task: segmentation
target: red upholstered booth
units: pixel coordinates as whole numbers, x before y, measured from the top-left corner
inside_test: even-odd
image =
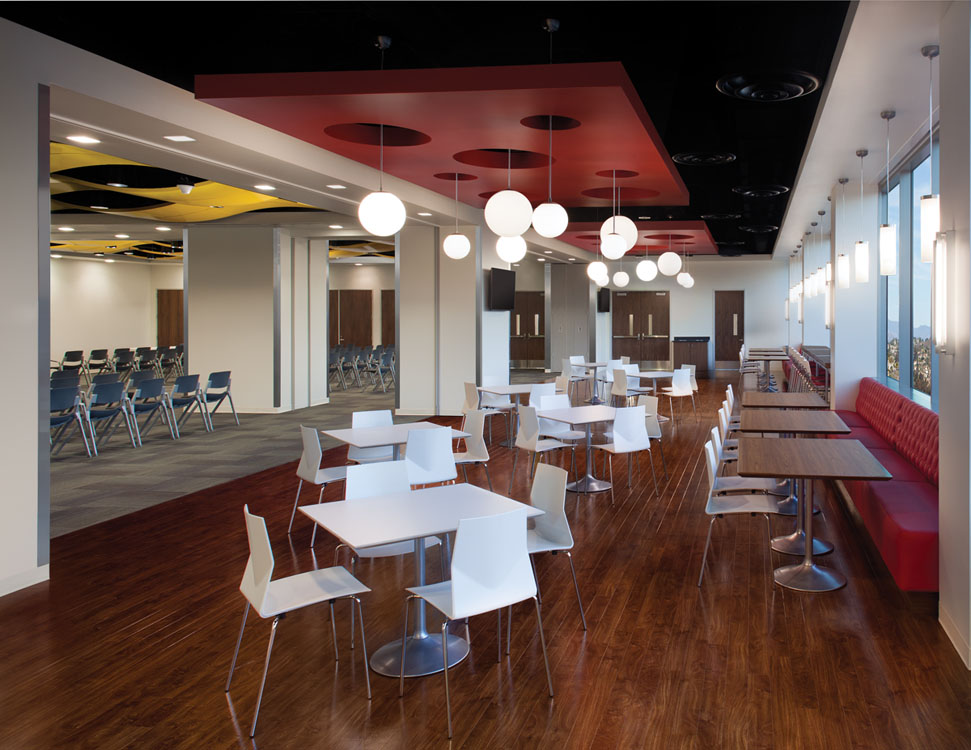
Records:
[[[861,380],[855,411],[837,412],[852,431],[841,437],[859,439],[892,475],[893,480],[880,482],[846,481],[844,485],[899,588],[911,591],[938,591],[938,415],[870,378]]]

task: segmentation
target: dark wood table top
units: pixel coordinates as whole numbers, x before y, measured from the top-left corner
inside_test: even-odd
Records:
[[[742,409],[739,428],[741,432],[819,434],[846,434],[851,431],[835,412],[828,410]]]
[[[738,454],[737,473],[741,476],[764,477],[788,477],[820,479],[890,480],[891,476],[861,442],[852,439],[832,440],[793,438],[768,438],[740,437],[738,443]]]
[[[742,394],[742,406],[750,408],[801,409],[829,409],[829,404],[817,394],[810,392],[782,392],[776,393],[756,391],[747,391]]]
[[[785,361],[789,360],[789,355],[782,353],[767,353],[749,352],[746,356],[746,360],[759,361]]]

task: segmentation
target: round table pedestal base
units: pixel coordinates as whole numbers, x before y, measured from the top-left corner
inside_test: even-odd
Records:
[[[774,574],[774,579],[777,584],[786,588],[803,592],[824,592],[837,590],[846,585],[846,578],[836,571],[813,564],[800,563],[775,569]]]
[[[406,643],[404,673],[405,677],[418,677],[442,672],[444,668],[442,655],[441,634],[430,634],[420,638],[409,636]],[[385,676],[398,678],[401,671],[401,640],[399,639],[381,647],[373,653],[370,659],[370,666],[377,673]],[[449,668],[462,661],[469,653],[469,644],[465,639],[453,634],[448,634],[448,662]]]
[[[798,515],[798,500],[794,495],[780,500],[778,505],[779,509],[778,511],[779,515],[788,516],[794,516]],[[817,515],[821,512],[819,506],[814,504],[813,511],[814,515]]]
[[[800,530],[788,535],[776,537],[771,540],[771,549],[780,553],[799,556],[805,555],[805,532]],[[817,538],[813,538],[813,556],[827,554],[833,551],[833,544]]]
[[[576,482],[567,483],[567,491],[583,494],[603,492],[610,490],[611,486],[610,482],[596,478],[589,474],[587,474]]]

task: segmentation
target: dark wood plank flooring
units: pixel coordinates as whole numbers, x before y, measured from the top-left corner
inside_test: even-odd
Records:
[[[703,588],[695,586],[709,519],[703,514],[707,483],[701,449],[723,395],[724,381],[701,381],[698,422],[688,414],[678,428],[664,427],[669,475],[656,498],[646,457],[636,469],[632,490],[623,486],[625,461],[616,459],[617,503],[611,508],[609,494],[569,498],[567,507],[576,540],[575,560],[590,630],[581,628],[567,562],[560,556],[537,559],[556,698],[548,700],[534,614],[526,604],[514,610],[512,653],[497,665],[495,619],[490,615],[472,619],[472,656],[450,672],[456,748],[944,748],[971,748],[971,679],[936,621],[936,597],[900,594],[862,531],[831,493],[822,499],[818,533],[837,545],[825,562],[846,574],[850,584],[839,592],[807,596],[773,586],[771,570],[790,559],[768,552],[762,519],[736,518],[717,522]],[[238,586],[248,554],[241,505],[266,516],[279,576],[332,564],[334,540],[319,534],[315,559],[308,547],[311,526],[299,515],[290,540],[286,528],[296,484],[293,462],[57,538],[52,543],[51,581],[0,599],[0,748],[233,748],[254,746],[247,737],[270,626],[251,614],[231,694],[222,691],[243,606]],[[337,606],[341,659],[335,664],[326,606],[295,612],[279,628],[255,745],[264,748],[446,748],[442,675],[407,681],[404,699],[397,698],[397,682],[372,673],[373,701],[365,700],[361,648],[349,651],[347,606]],[[403,588],[412,583],[412,561],[405,558],[362,563],[357,574],[374,590],[364,600],[369,649],[400,636]],[[507,488],[512,452],[494,447],[491,467],[496,488]],[[521,460],[513,497],[528,497]],[[774,532],[785,532],[791,520],[773,519]],[[335,449],[324,460],[343,462],[343,450]],[[484,486],[486,477],[476,469],[469,479]],[[336,500],[341,489],[334,485],[325,496]]]

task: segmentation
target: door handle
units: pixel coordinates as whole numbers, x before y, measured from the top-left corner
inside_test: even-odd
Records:
[[[537,313],[535,314],[534,315],[534,329],[535,335],[539,335],[540,331],[539,330],[539,314]]]
[[[653,314],[649,313],[648,316],[648,334],[649,336],[653,335]]]
[[[516,335],[519,336],[521,332],[520,323],[520,318],[521,318],[520,314],[516,314]]]
[[[733,336],[738,336],[738,314],[733,312]]]

